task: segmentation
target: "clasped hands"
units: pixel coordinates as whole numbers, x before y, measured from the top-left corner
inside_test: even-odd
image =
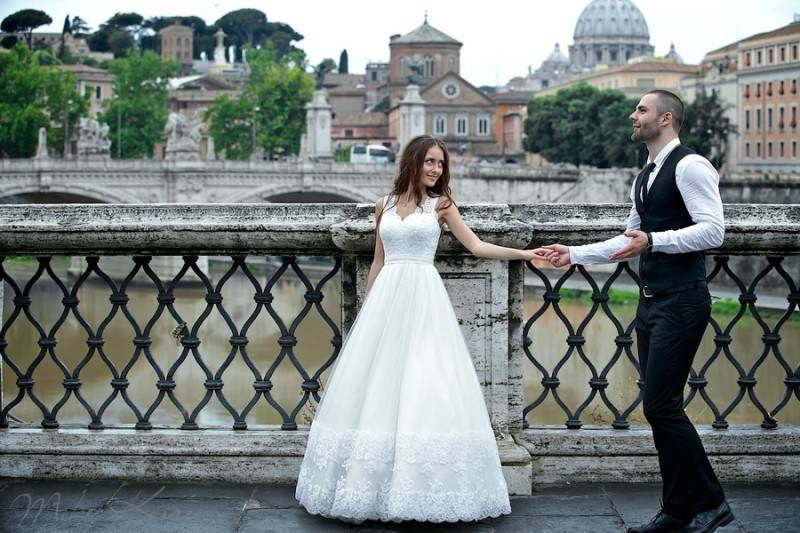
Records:
[[[569,247],[561,244],[556,243],[543,246],[529,251],[531,255],[530,260],[540,260],[550,262],[553,266],[560,267],[567,267],[571,265],[571,261]],[[629,230],[623,234],[630,239],[628,244],[611,254],[608,258],[611,261],[622,260],[638,256],[648,248],[648,240],[645,232],[637,230]]]

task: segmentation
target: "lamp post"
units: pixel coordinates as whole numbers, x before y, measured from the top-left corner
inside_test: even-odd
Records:
[[[64,159],[69,159],[70,154],[69,137],[69,107],[72,103],[71,99],[65,100],[64,121]]]
[[[257,115],[260,110],[260,106],[255,106],[253,110],[254,111],[252,123],[251,134],[252,155],[252,159],[257,159],[256,133]]]
[[[121,111],[120,106],[118,101],[117,108],[117,156],[118,160],[121,159]]]

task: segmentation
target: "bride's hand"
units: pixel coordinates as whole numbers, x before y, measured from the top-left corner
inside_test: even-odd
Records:
[[[571,262],[570,258],[569,247],[558,243],[554,244],[546,245],[540,248],[544,250],[543,254],[552,265],[558,267],[566,267],[570,266]]]

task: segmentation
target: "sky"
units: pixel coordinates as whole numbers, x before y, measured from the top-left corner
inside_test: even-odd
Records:
[[[421,24],[426,12],[430,24],[464,44],[461,50],[461,75],[475,85],[503,85],[512,77],[526,75],[529,65],[535,70],[559,42],[565,55],[572,41],[576,21],[590,0],[493,0],[489,2],[469,0],[404,0],[400,2],[353,0],[326,1],[318,0],[263,0],[257,1],[223,0],[102,0],[0,0],[0,19],[20,9],[33,8],[45,11],[55,21],[48,27],[41,27],[37,31],[61,31],[65,15],[81,16],[93,30],[117,12],[135,12],[147,18],[154,16],[200,16],[209,25],[228,12],[244,7],[262,10],[269,21],[287,23],[306,37],[297,45],[306,51],[309,60],[313,65],[328,57],[338,61],[341,50],[348,49],[350,73],[361,73],[369,61],[389,61],[389,35],[407,33]],[[672,42],[686,63],[699,63],[707,52],[751,35],[790,24],[800,12],[800,1],[791,0],[634,0],[646,19],[656,55],[666,55]]]

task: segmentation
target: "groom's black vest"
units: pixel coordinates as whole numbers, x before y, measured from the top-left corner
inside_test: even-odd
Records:
[[[643,203],[640,196],[641,182],[650,176],[639,175],[634,186],[635,205],[641,220],[640,229],[645,232],[657,232],[680,229],[694,224],[677,186],[675,173],[678,162],[686,156],[695,152],[686,146],[678,145],[669,154],[651,185]],[[693,252],[677,254],[671,254],[646,250],[640,257],[639,271],[642,285],[647,287],[651,293],[658,293],[680,284],[705,280],[706,272],[703,252]]]

